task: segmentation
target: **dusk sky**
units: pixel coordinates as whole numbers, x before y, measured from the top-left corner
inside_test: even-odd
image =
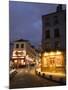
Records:
[[[28,40],[33,44],[39,44],[41,42],[42,34],[42,15],[45,15],[52,12],[55,12],[56,10],[57,5],[55,4],[50,4],[42,3],[44,4],[38,3],[29,3],[14,1],[10,1],[9,4],[9,21],[10,19],[9,23],[10,27],[9,26],[10,31],[9,29],[10,35],[10,41],[15,41],[13,40],[22,39],[20,38]]]

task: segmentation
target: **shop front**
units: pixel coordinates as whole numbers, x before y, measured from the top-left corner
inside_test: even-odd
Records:
[[[15,68],[18,68],[26,65],[25,60],[25,58],[17,58],[13,59],[13,61]]]
[[[53,52],[54,51],[51,52],[47,52],[43,53],[41,63],[41,71],[48,72],[53,72],[60,73],[58,72],[63,73],[65,72],[65,61],[64,52],[59,51]]]
[[[18,68],[22,66],[25,66],[26,64],[25,55],[26,57],[25,50],[21,51],[23,50],[15,50],[13,51],[12,60],[13,62],[15,67]]]

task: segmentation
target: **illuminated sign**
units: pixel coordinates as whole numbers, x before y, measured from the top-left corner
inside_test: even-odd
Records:
[[[13,56],[25,56],[26,55],[26,51],[24,50],[22,51],[13,51]]]

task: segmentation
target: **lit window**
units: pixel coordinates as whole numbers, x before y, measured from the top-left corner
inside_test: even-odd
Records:
[[[43,67],[47,67],[47,61],[46,57],[43,57]]]
[[[17,60],[14,60],[15,63],[17,63]]]
[[[57,50],[56,55],[61,55],[63,53],[59,51],[58,52]]]
[[[56,55],[55,62],[56,66],[59,67],[63,65],[63,56],[61,55],[57,56]]]
[[[18,56],[22,56],[23,52],[21,51],[16,51],[16,55]]]
[[[21,60],[21,64],[24,65],[25,65],[25,64],[24,60]]]
[[[44,54],[44,56],[48,56],[49,55],[46,51]]]
[[[13,56],[16,56],[16,51],[13,51]]]

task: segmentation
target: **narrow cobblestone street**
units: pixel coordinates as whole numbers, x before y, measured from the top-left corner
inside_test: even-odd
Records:
[[[10,88],[26,88],[35,87],[39,87],[52,86],[57,86],[61,84],[48,80],[36,75],[35,72],[34,68],[30,69],[29,71],[25,68],[23,69],[19,69],[18,72],[12,80],[11,78],[10,84]]]

